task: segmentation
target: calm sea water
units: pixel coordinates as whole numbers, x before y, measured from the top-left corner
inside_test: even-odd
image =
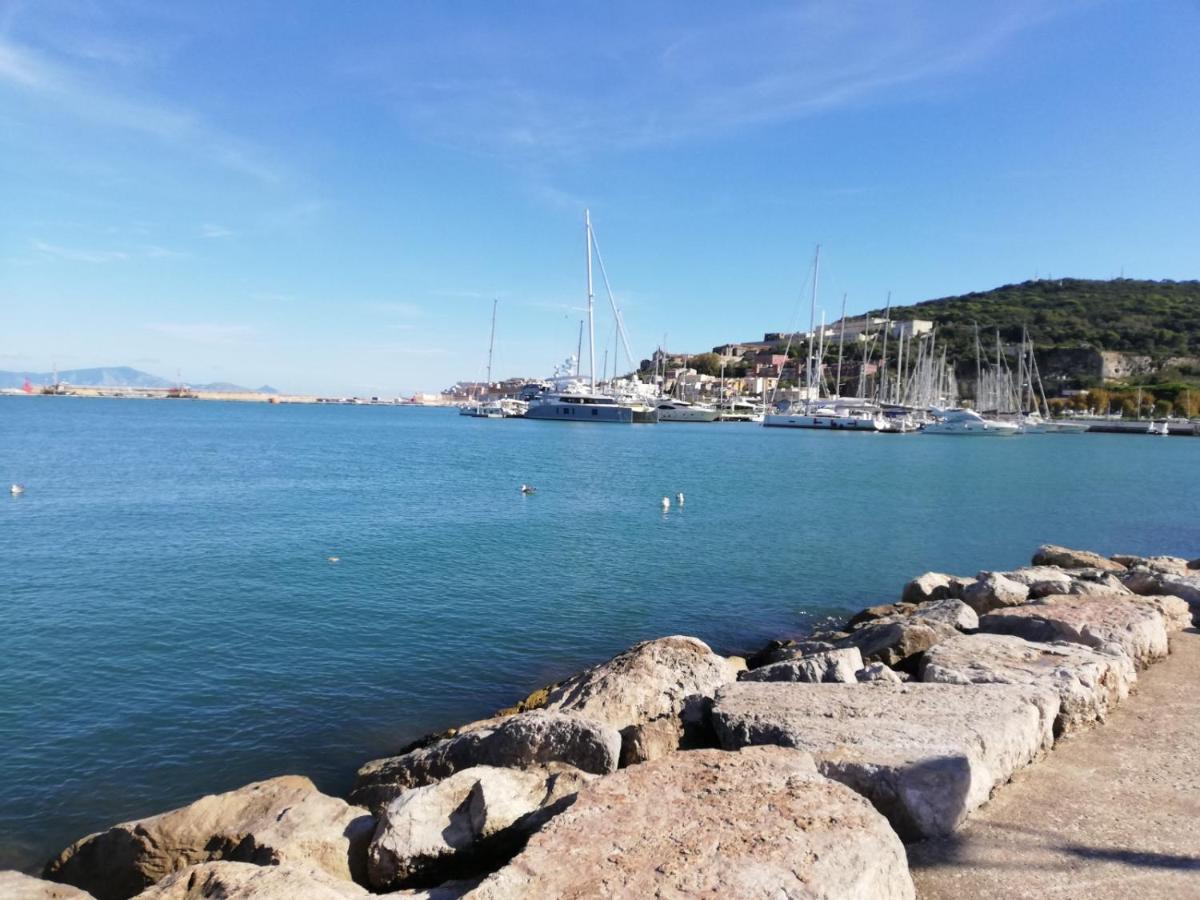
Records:
[[[0,397],[0,484],[24,482],[27,493],[0,501],[0,867],[31,867],[87,832],[278,773],[308,773],[326,792],[345,792],[357,766],[428,731],[486,715],[546,683],[649,637],[692,633],[729,652],[804,629],[812,619],[895,598],[906,579],[928,569],[966,573],[1024,563],[1037,543],[1050,541],[1102,550],[1200,555],[1200,440],[1093,435],[988,440],[802,432],[745,425],[600,426],[468,419],[443,410]],[[686,507],[661,513],[660,498],[685,491]],[[522,481],[538,486],[535,497],[518,493]]]

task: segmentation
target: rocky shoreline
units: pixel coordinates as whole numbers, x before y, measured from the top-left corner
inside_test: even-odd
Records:
[[[484,720],[426,738],[395,756],[365,764],[347,800],[321,794],[304,776],[280,776],[82,838],[46,864],[42,878],[0,871],[0,897],[176,900],[205,897],[344,898],[384,894],[445,900],[456,898],[679,896],[914,898],[904,844],[951,834],[1014,775],[1081,730],[1100,726],[1137,685],[1138,673],[1170,653],[1170,634],[1192,626],[1200,613],[1200,562],[1173,557],[1111,556],[1045,545],[1025,568],[966,577],[929,572],[908,582],[899,601],[862,610],[838,628],[767,645],[746,658],[720,656],[698,639],[677,635],[644,642]]]

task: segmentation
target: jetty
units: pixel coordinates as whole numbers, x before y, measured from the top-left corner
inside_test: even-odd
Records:
[[[884,898],[1195,896],[1200,879],[1199,725],[1194,690],[1200,671],[1200,559],[1099,554],[1046,544],[1025,567],[965,576],[930,572],[909,580],[895,601],[874,605],[817,632],[785,636],[739,656],[719,654],[698,638],[676,635],[645,641],[559,683],[546,685],[493,717],[436,733],[362,766],[347,798],[325,795],[300,774],[276,777],[83,837],[31,874],[0,872],[0,896],[162,900],[204,897],[345,898],[392,894],[429,900],[670,896]]]

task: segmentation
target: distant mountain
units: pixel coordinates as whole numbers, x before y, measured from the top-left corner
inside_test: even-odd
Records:
[[[129,367],[101,367],[75,370],[62,370],[57,373],[58,380],[63,383],[84,387],[141,388],[164,389],[176,386],[175,381]],[[0,389],[21,388],[27,379],[34,386],[51,385],[55,378],[54,372],[0,371]],[[231,383],[219,382],[218,383],[190,385],[193,389],[226,393],[251,392],[250,389]],[[259,393],[278,394],[277,390],[268,385],[254,390]]]

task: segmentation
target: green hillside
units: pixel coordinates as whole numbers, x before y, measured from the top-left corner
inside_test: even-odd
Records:
[[[1146,355],[1159,359],[1172,356],[1200,356],[1200,281],[1092,280],[1066,278],[1025,282],[985,291],[927,301],[909,306],[892,308],[892,319],[915,318],[934,320],[939,327],[939,339],[948,341],[952,358],[974,357],[974,323],[978,323],[984,347],[994,342],[997,327],[1005,341],[1019,341],[1023,325],[1038,348],[1083,347]],[[882,315],[884,310],[875,310],[872,315]]]

